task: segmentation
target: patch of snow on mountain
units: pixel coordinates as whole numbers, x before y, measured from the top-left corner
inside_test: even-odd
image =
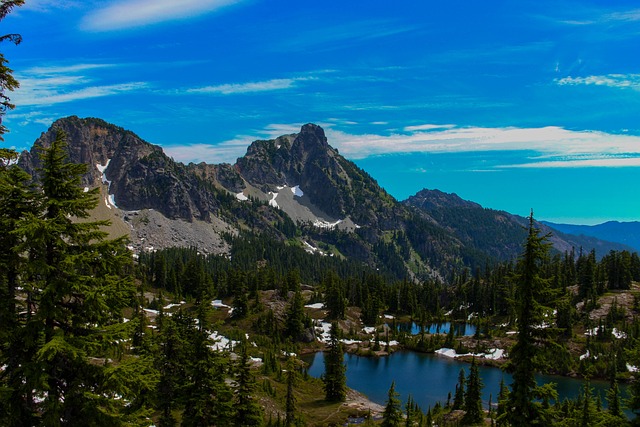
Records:
[[[84,191],[83,189],[84,193],[90,192],[89,191],[89,187],[84,187]]]
[[[105,204],[107,208],[112,209],[111,205],[110,205],[108,197],[105,197],[104,200]]]
[[[294,196],[301,197],[305,194],[304,193],[300,188],[299,185],[297,185],[293,187],[292,186],[291,190]]]
[[[328,221],[321,220],[317,220],[312,224],[316,227],[321,228],[333,229],[334,228],[344,220],[339,220],[333,223],[328,222]]]
[[[305,307],[315,309],[320,309],[324,308],[324,303],[317,303],[313,304],[305,305]]]
[[[211,303],[214,308],[229,308],[231,307],[227,305],[223,303],[222,304],[222,300],[215,300]]]
[[[237,200],[243,201],[247,201],[248,199],[247,195],[246,197],[243,192],[241,192],[235,195],[235,196]]]
[[[639,370],[639,368],[635,366],[631,365],[627,363],[626,366],[628,371],[631,372],[638,372]]]
[[[105,171],[108,167],[110,163],[111,159],[108,159],[105,165],[96,164],[96,167],[98,170],[102,175],[102,183],[107,183],[109,187],[111,183],[106,177]]]
[[[279,208],[279,206],[276,200],[278,193],[276,192],[269,192],[270,195],[272,195],[272,197],[269,201],[269,205],[275,208]]]
[[[118,208],[115,202],[115,196],[112,194],[111,193],[108,197],[108,203],[112,206],[117,209]]]

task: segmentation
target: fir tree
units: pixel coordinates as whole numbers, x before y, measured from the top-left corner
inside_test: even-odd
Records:
[[[262,411],[255,397],[255,380],[250,367],[246,344],[242,344],[238,364],[236,375],[236,379],[237,387],[235,393],[235,397],[234,408],[235,406],[234,424],[238,426],[260,426],[262,423]]]
[[[383,420],[381,424],[382,427],[399,427],[402,425],[403,415],[401,407],[401,403],[399,399],[399,394],[395,390],[395,382],[392,383],[388,392],[388,396],[385,408],[383,414]]]
[[[544,308],[542,304],[543,299],[548,296],[548,280],[541,278],[542,264],[547,256],[550,245],[547,241],[547,236],[541,236],[539,229],[534,225],[533,212],[529,219],[528,236],[524,247],[524,251],[517,265],[517,273],[515,277],[517,292],[516,310],[518,335],[517,340],[510,353],[510,367],[513,377],[512,390],[509,396],[507,414],[512,425],[528,425],[540,423],[543,417],[540,403],[535,402],[537,386],[534,375],[540,364],[541,344],[543,340],[544,329],[535,327],[544,321]]]
[[[292,360],[288,363],[286,380],[287,384],[287,390],[285,402],[285,409],[286,413],[285,422],[285,426],[288,427],[295,425],[296,401],[294,391],[295,384],[296,378],[296,374],[293,362]]]
[[[128,390],[117,390],[122,381],[106,381],[105,372],[117,378],[118,372],[102,364],[90,363],[90,357],[102,358],[116,350],[116,340],[125,338],[127,334],[120,323],[122,308],[132,301],[134,290],[131,279],[132,259],[123,239],[108,240],[100,228],[109,222],[88,222],[89,211],[97,205],[97,189],[85,193],[80,186],[80,178],[87,167],[66,162],[64,135],[60,131],[51,146],[42,152],[41,187],[39,192],[37,209],[21,218],[14,232],[21,237],[21,244],[14,248],[19,253],[27,256],[21,277],[26,306],[27,317],[20,325],[22,337],[31,353],[14,371],[10,365],[6,375],[15,378],[21,376],[26,387],[20,392],[29,411],[29,417],[37,417],[41,424],[51,425],[84,423],[89,418],[96,424],[117,425],[127,419],[132,421],[140,414],[131,414],[125,406],[125,399],[114,400],[116,392],[131,400],[135,399]],[[43,398],[41,403],[35,403],[35,395]]]
[[[5,57],[4,54],[0,53],[0,141],[4,140],[3,135],[9,131],[2,123],[2,118],[7,110],[11,110],[15,108],[6,92],[14,90],[19,87],[19,82],[13,76],[13,70],[7,66],[8,62]],[[4,19],[12,10],[13,8],[22,6],[25,0],[3,0],[0,6],[0,21]],[[17,45],[21,43],[22,37],[18,34],[7,34],[0,36],[0,42],[8,40]]]
[[[329,349],[324,358],[325,368],[325,372],[322,378],[324,383],[325,397],[326,401],[335,402],[344,401],[346,397],[346,368],[343,363],[343,349],[338,337],[338,326],[336,322],[333,322],[331,327],[330,336]]]
[[[286,315],[286,327],[287,335],[294,341],[299,340],[305,328],[305,322],[304,301],[301,293],[298,289],[294,294],[294,296],[288,308]]]
[[[470,372],[467,381],[467,389],[465,395],[465,401],[464,405],[465,415],[464,414],[463,422],[470,424],[480,423],[483,419],[483,415],[481,395],[483,385],[480,377],[477,363],[474,356],[470,369]]]
[[[464,407],[465,395],[465,385],[466,381],[465,376],[465,371],[461,368],[459,372],[458,380],[455,391],[453,405],[452,409],[456,410],[457,409],[461,409]]]

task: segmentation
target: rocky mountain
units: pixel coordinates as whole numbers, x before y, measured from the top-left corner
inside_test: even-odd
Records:
[[[604,223],[595,225],[586,225],[560,224],[549,222],[543,222],[547,225],[552,228],[571,235],[580,236],[588,236],[597,239],[620,243],[629,246],[634,250],[640,252],[640,221],[627,222],[609,221]]]
[[[19,164],[36,177],[39,164],[38,153],[39,147],[47,147],[60,131],[66,134],[70,161],[88,165],[82,181],[87,188],[101,187],[104,201],[98,208],[121,226],[116,230],[128,230],[133,249],[140,250],[171,246],[196,246],[202,251],[216,253],[228,251],[228,236],[244,232],[258,233],[305,248],[310,252],[356,259],[397,277],[423,278],[429,276],[443,276],[453,269],[468,266],[481,266],[488,261],[510,259],[519,254],[524,237],[524,219],[506,213],[484,209],[480,205],[434,190],[424,190],[402,203],[395,200],[369,175],[330,146],[322,128],[313,124],[303,125],[299,133],[253,142],[234,165],[182,164],[165,155],[160,147],[144,141],[132,132],[94,118],[67,117],[56,121],[35,143],[31,151],[22,153]],[[553,242],[559,250],[570,249],[577,242],[558,235]]]
[[[476,203],[464,200],[455,194],[444,193],[438,190],[432,190],[424,189],[402,202],[406,205],[418,208],[431,218],[448,229],[469,248],[497,259],[508,259],[520,252],[522,243],[526,237],[526,227],[529,219],[502,211],[487,209]],[[583,249],[595,249],[599,257],[606,255],[610,250],[623,250],[634,251],[632,247],[611,239],[597,238],[587,235],[577,235],[553,224],[541,222],[540,227],[543,232],[550,234],[550,239],[556,251],[561,252]]]

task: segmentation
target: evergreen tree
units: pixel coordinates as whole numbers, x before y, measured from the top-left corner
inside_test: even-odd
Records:
[[[97,189],[85,193],[80,186],[80,178],[86,166],[67,163],[64,136],[60,131],[51,146],[42,152],[42,168],[39,172],[41,183],[36,211],[24,214],[14,231],[20,238],[20,244],[13,249],[27,257],[20,274],[25,301],[26,318],[20,324],[20,335],[32,355],[17,366],[8,365],[7,378],[22,378],[23,387],[15,392],[22,395],[27,418],[37,418],[43,425],[82,424],[89,419],[95,424],[117,425],[127,419],[131,421],[139,416],[125,407],[125,399],[114,399],[116,393],[134,401],[130,391],[116,389],[123,381],[106,381],[105,372],[118,378],[119,372],[102,364],[90,363],[90,356],[106,360],[106,356],[116,349],[115,341],[127,337],[120,321],[122,308],[132,301],[134,290],[131,279],[132,259],[123,239],[108,240],[101,228],[109,223],[88,221],[89,211],[97,205]],[[35,396],[43,400],[36,404]]]
[[[338,337],[338,326],[336,322],[333,322],[331,327],[330,336],[329,349],[324,358],[325,368],[325,372],[322,378],[324,383],[325,397],[326,401],[335,402],[344,401],[346,397],[346,368],[343,363],[343,349]]]
[[[399,427],[402,425],[403,415],[401,405],[399,398],[399,394],[395,390],[395,382],[392,383],[388,392],[388,396],[385,408],[383,414],[383,420],[381,424],[382,427]]]
[[[235,394],[235,415],[233,419],[236,426],[260,426],[262,423],[262,410],[255,397],[255,380],[250,367],[246,344],[242,344],[236,375],[236,380],[237,386]]]
[[[541,304],[548,295],[548,281],[542,278],[542,265],[547,256],[550,245],[547,241],[547,236],[541,236],[539,230],[535,225],[532,213],[529,219],[528,236],[524,247],[524,251],[518,263],[515,278],[517,289],[516,313],[518,334],[516,343],[511,350],[509,368],[512,372],[513,380],[507,411],[509,421],[513,426],[530,425],[542,422],[543,416],[540,403],[535,401],[537,386],[534,375],[541,363],[540,356],[544,335],[544,329],[535,327],[544,321],[545,308]]]
[[[459,372],[458,380],[455,391],[453,405],[452,409],[456,410],[457,409],[461,409],[464,407],[465,393],[465,382],[466,382],[464,369],[461,368]]]
[[[465,395],[465,402],[464,406],[465,414],[463,420],[463,422],[470,424],[480,423],[483,419],[484,414],[482,408],[481,394],[483,385],[480,377],[477,363],[474,356],[472,360],[470,371],[467,381],[467,389]]]
[[[214,425],[218,427],[231,426],[232,414],[232,392],[225,382],[226,364],[220,355],[212,351],[209,347],[209,342],[207,334],[206,321],[209,304],[204,299],[198,306],[198,329],[195,333],[194,339],[194,354],[187,362],[187,368],[186,377],[188,381],[185,392],[185,407],[182,418],[182,425],[186,427],[203,427]]]
[[[301,293],[298,289],[294,294],[294,296],[288,308],[286,315],[286,325],[287,335],[294,341],[299,340],[305,328],[305,322],[304,301]]]
[[[294,391],[295,384],[296,378],[296,374],[294,366],[293,361],[289,361],[287,369],[287,375],[286,379],[287,383],[287,390],[285,402],[285,409],[286,413],[285,422],[285,426],[288,427],[295,425],[296,401]]]

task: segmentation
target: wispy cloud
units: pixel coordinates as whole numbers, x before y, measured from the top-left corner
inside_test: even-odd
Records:
[[[499,165],[490,167],[483,172],[509,168],[607,167],[640,167],[640,136],[614,134],[591,131],[573,131],[558,127],[524,128],[509,127],[505,128],[462,127],[454,125],[435,125],[431,124],[406,126],[403,131],[387,135],[375,134],[352,134],[337,129],[332,125],[323,124],[330,145],[339,149],[341,154],[351,159],[360,159],[372,156],[421,152],[436,153],[514,152],[510,159],[521,157],[516,164]],[[241,135],[230,141],[215,145],[197,144],[166,148],[178,161],[204,161],[212,163],[227,162],[231,163],[244,154],[248,145],[256,139],[274,138],[280,135],[298,132],[301,124],[273,124],[250,135]]]
[[[330,143],[338,147],[341,153],[350,158],[357,159],[376,155],[419,152],[442,153],[500,151],[531,151],[550,156],[569,156],[573,159],[583,160],[580,155],[597,153],[611,155],[627,155],[632,152],[640,155],[640,136],[612,134],[592,131],[573,131],[558,127],[526,128],[508,127],[504,128],[456,127],[440,130],[433,130],[431,126],[427,126],[427,130],[410,130],[406,132],[387,135],[368,134],[364,135],[355,135],[332,129],[326,130]],[[540,163],[544,159],[540,159],[534,163]]]
[[[640,74],[609,74],[605,75],[595,75],[583,77],[571,77],[571,76],[554,80],[559,85],[568,85],[572,86],[581,85],[588,85],[609,87],[640,90]]]
[[[289,89],[295,87],[297,83],[302,81],[313,80],[313,77],[299,77],[297,78],[289,78],[275,79],[253,82],[226,84],[187,89],[185,93],[198,94],[210,94],[227,95],[274,91]]]
[[[187,19],[213,12],[233,4],[238,3],[243,0],[132,0],[111,2],[106,6],[92,12],[84,17],[81,26],[84,30],[100,32],[136,28],[166,22]]]
[[[139,90],[148,86],[145,82],[128,82],[113,84],[96,84],[95,79],[86,75],[85,71],[101,68],[113,67],[113,64],[86,64],[43,66],[28,69],[16,75],[21,85],[12,95],[12,99],[18,106],[47,106],[79,100],[101,97]]]

